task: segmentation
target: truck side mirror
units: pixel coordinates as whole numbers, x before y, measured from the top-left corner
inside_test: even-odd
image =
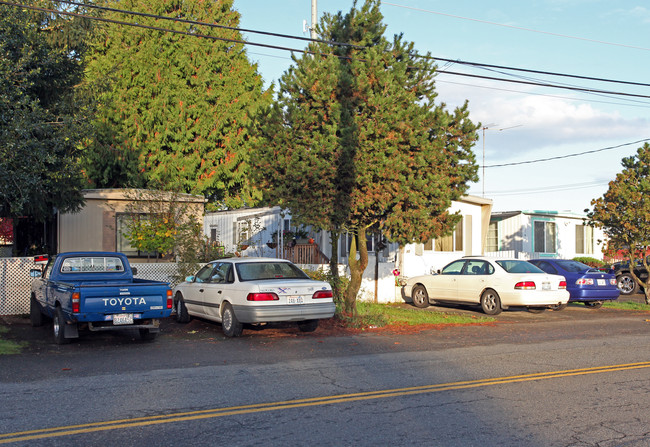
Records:
[[[132,269],[132,274],[133,276],[137,275],[137,268],[135,267],[130,268]]]
[[[29,273],[31,278],[40,278],[42,275],[42,271],[38,269],[31,269]]]

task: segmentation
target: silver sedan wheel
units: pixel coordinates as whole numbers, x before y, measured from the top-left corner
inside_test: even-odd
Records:
[[[420,308],[424,308],[429,306],[429,297],[426,288],[419,284],[414,286],[412,290],[412,299],[414,306]]]
[[[489,289],[484,291],[481,297],[480,301],[483,312],[489,315],[496,315],[502,312],[500,298],[498,294],[493,290]]]

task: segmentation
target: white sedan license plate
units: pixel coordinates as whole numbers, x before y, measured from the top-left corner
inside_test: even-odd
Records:
[[[551,290],[551,286],[550,282],[543,282],[542,285],[542,290]]]
[[[113,324],[116,325],[122,325],[133,324],[134,320],[133,318],[133,314],[115,314],[113,317]]]
[[[303,297],[301,296],[288,296],[287,299],[287,304],[303,304],[304,302]]]

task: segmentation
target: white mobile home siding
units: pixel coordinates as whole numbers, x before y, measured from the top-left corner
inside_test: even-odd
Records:
[[[584,242],[585,248],[580,252],[578,248],[576,232],[584,230],[584,216],[576,214],[545,211],[518,211],[514,212],[493,213],[491,222],[497,222],[499,245],[499,251],[520,252],[527,253],[529,258],[549,257],[570,259],[579,256],[586,256],[598,259],[603,259],[603,247],[605,243],[605,236],[602,230],[597,228],[586,230],[593,234],[591,239]],[[549,252],[542,250],[535,251],[535,222],[552,222],[555,226],[555,252]]]

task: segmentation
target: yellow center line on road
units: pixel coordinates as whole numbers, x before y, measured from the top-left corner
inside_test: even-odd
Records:
[[[112,430],[204,419],[243,414],[248,414],[304,407],[326,405],[349,402],[396,397],[435,392],[475,388],[503,384],[550,379],[592,374],[596,374],[645,368],[650,368],[650,361],[634,363],[575,369],[538,373],[429,385],[310,398],[211,409],[108,421],[31,430],[11,433],[0,434],[0,444],[5,444],[33,440]]]

